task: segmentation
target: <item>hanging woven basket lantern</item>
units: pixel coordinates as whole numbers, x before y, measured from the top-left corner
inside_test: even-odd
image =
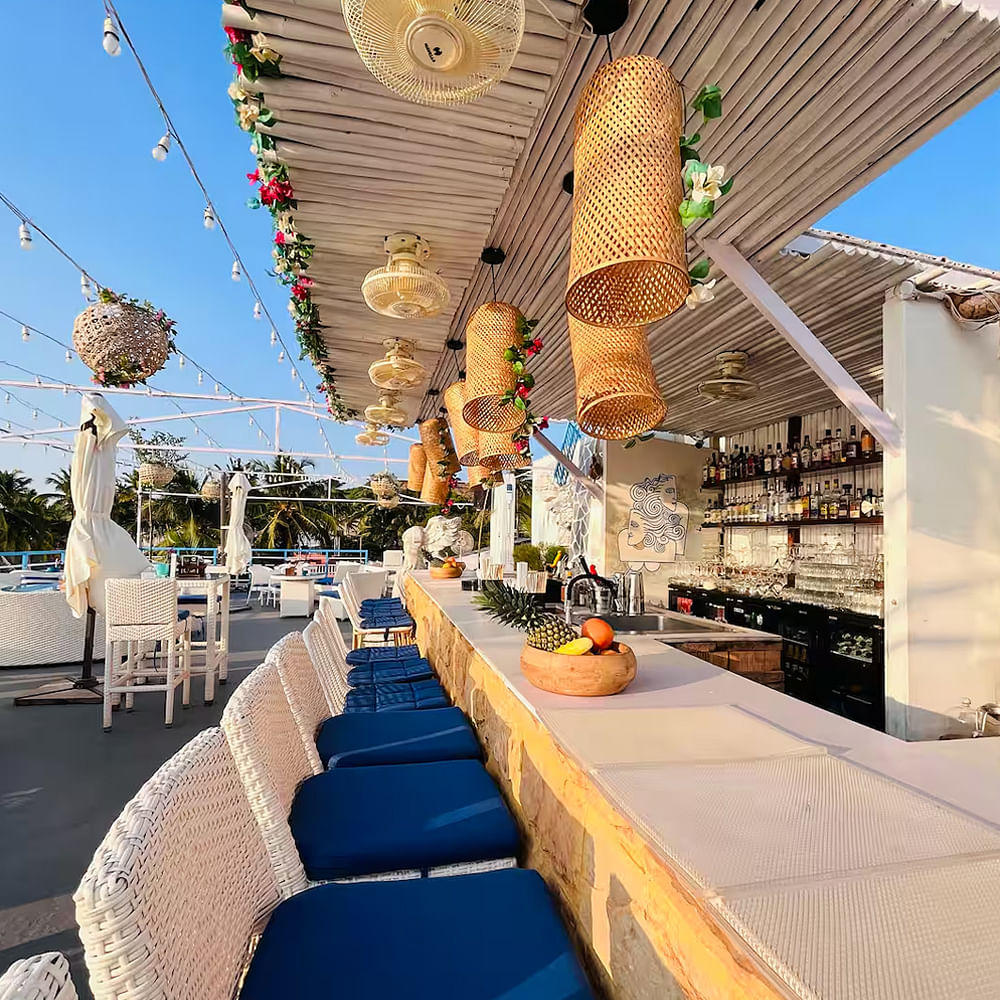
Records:
[[[451,384],[444,392],[444,398],[455,443],[459,463],[463,466],[474,466],[479,464],[478,443],[479,432],[466,422],[463,414],[465,401],[465,381],[460,380]]]
[[[377,506],[383,509],[393,509],[399,506],[401,501],[399,495],[395,495],[390,497],[381,497],[377,498]]]
[[[389,498],[398,494],[399,486],[399,481],[391,473],[385,472],[373,474],[369,481],[369,485],[376,498]]]
[[[140,485],[150,488],[163,488],[171,482],[175,475],[175,469],[165,464],[157,462],[142,462],[138,470],[138,477]]]
[[[220,481],[210,478],[205,480],[200,492],[202,499],[212,502],[217,501],[221,498],[221,486]]]
[[[507,303],[493,301],[482,304],[471,316],[466,327],[466,362],[467,372],[463,413],[465,421],[476,430],[490,432],[513,431],[523,423],[524,413],[511,402],[504,402],[502,396],[515,390],[515,377],[509,361],[505,359],[504,353],[508,348],[521,346],[523,336],[519,331],[520,311]]]
[[[450,490],[450,476],[444,479],[439,478],[432,471],[432,466],[430,461],[426,468],[420,496],[421,501],[431,504],[442,504],[447,500]]]
[[[657,384],[644,329],[637,327],[615,328],[591,326],[569,316],[569,331],[576,381],[577,425],[589,436],[609,440],[627,439],[656,427],[663,420],[667,408]]]
[[[651,56],[633,55],[603,65],[589,81],[579,101],[575,115],[573,227],[566,309],[575,318],[599,326],[639,326],[664,318],[682,305],[690,289],[683,228],[678,211],[683,195],[679,141],[683,127],[683,103],[680,88],[665,65]]]
[[[412,444],[409,451],[407,489],[416,492],[422,489],[427,460],[426,454],[422,444]]]
[[[99,301],[89,306],[75,318],[73,329],[73,346],[81,361],[94,372],[99,382],[106,385],[122,385],[143,382],[163,368],[173,347],[171,335],[163,314],[123,301]]]
[[[447,423],[441,417],[422,421],[420,425],[420,434],[426,457],[427,467],[435,477],[442,478],[446,481],[455,473],[459,471],[460,466],[451,433]]]
[[[520,452],[512,439],[511,431],[501,433],[480,433],[479,440],[480,463],[491,473],[514,470],[532,465],[529,451]]]

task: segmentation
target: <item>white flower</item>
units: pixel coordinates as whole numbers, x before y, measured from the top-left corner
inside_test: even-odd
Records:
[[[250,131],[257,120],[259,116],[260,110],[258,102],[252,101],[247,101],[239,106],[238,111],[238,115],[241,128],[246,131]]]
[[[711,301],[715,298],[713,289],[717,279],[713,279],[707,282],[693,285],[688,295],[685,300],[686,305],[693,310],[700,304]]]
[[[279,53],[269,46],[267,36],[260,32],[252,34],[252,39],[253,45],[250,52],[258,62],[262,63],[269,62],[278,63],[281,57]]]
[[[250,95],[240,86],[236,80],[233,80],[229,85],[227,92],[230,98],[234,101],[243,101],[248,99]]]
[[[724,165],[714,166],[708,165],[707,173],[695,172],[691,174],[692,190],[690,196],[691,201],[699,203],[705,200],[716,200],[720,195],[720,185],[724,179],[725,169]]]

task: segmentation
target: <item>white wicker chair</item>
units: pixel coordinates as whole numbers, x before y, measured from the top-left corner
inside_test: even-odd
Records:
[[[317,672],[301,633],[296,632],[289,634],[272,647],[266,661],[275,663],[286,696],[301,737],[306,746],[315,748],[315,739],[321,724],[329,718],[332,713]]]
[[[0,1000],[78,1000],[78,994],[71,980],[69,963],[61,952],[49,952],[14,962],[0,978]]]
[[[65,593],[57,590],[20,592],[0,592],[0,667],[11,667],[45,665],[59,665],[78,662],[83,659],[86,624],[86,617],[75,618],[66,600]],[[97,615],[95,630],[95,659],[102,659],[105,645],[105,621],[103,615]]]
[[[375,573],[354,574],[347,578],[341,586],[341,599],[353,629],[353,649],[368,645],[405,645],[414,642],[414,631],[412,626],[403,626],[384,628],[367,628],[362,626],[361,604],[363,600],[381,596],[385,585],[386,570]]]
[[[104,731],[110,731],[112,724],[112,707],[115,696],[124,694],[126,709],[130,709],[135,693],[165,692],[165,726],[170,727],[173,721],[175,687],[182,686],[182,703],[186,708],[190,702],[191,646],[188,620],[178,620],[176,579],[110,579],[105,581],[106,611],[106,642],[103,723]],[[165,671],[156,671],[144,652],[158,642],[166,656]],[[120,647],[124,643],[127,658],[122,663]],[[180,653],[180,670],[176,669]]]
[[[338,656],[327,632],[314,619],[303,632],[303,639],[315,670],[332,715],[342,713],[345,705],[349,687],[346,681],[346,664],[342,657]]]
[[[277,603],[278,588],[272,584],[270,579],[273,572],[273,568],[260,564],[250,564],[249,569],[251,579],[248,600],[248,604],[255,593],[260,606],[266,603],[273,606]]]
[[[168,760],[128,803],[98,849],[74,897],[94,1000],[233,1000],[254,940],[280,899],[276,879],[227,743],[219,728],[205,730]]]

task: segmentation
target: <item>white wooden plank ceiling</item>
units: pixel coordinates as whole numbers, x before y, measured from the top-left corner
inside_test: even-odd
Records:
[[[318,244],[311,275],[343,395],[358,408],[376,397],[365,372],[388,335],[415,339],[429,368],[438,360],[430,385],[441,390],[455,377],[455,358],[441,349],[449,333],[461,337],[469,314],[490,295],[488,270],[477,259],[483,245],[500,245],[509,255],[498,275],[499,294],[540,320],[545,350],[535,364],[537,411],[572,417],[572,378],[563,305],[572,201],[561,189],[562,176],[572,168],[572,113],[584,83],[606,56],[603,41],[566,34],[530,0],[523,47],[508,79],[476,104],[441,109],[410,104],[387,92],[363,67],[342,21],[339,0],[255,0],[253,21],[236,5],[223,6],[223,23],[263,31],[282,56],[282,77],[258,82],[276,116],[277,157],[288,164],[299,201],[300,229]],[[951,0],[673,0],[668,3],[633,3],[628,23],[612,38],[615,55],[642,52],[666,61],[690,97],[703,83],[720,83],[725,95],[723,117],[702,129],[702,154],[736,174],[736,186],[697,234],[731,241],[763,269],[813,327],[850,371],[871,389],[880,379],[877,317],[890,275],[911,275],[914,267],[826,248],[807,259],[775,256],[791,238],[1000,86],[1000,26],[994,13]],[[740,346],[753,354],[753,376],[766,387],[759,400],[743,407],[739,427],[829,399],[808,370],[740,300],[738,291],[719,283],[717,300],[691,314],[686,309],[651,329],[651,344],[670,409],[667,426],[691,430],[735,419],[716,403],[710,415],[691,398],[696,383],[711,372],[716,351]],[[434,262],[449,285],[453,303],[440,318],[410,322],[384,319],[366,309],[358,289],[365,272],[382,262],[382,236],[409,227],[432,242]],[[562,22],[580,30],[579,8],[563,0],[546,0]],[[405,401],[411,414],[436,412],[438,399],[419,400],[423,387]],[[851,302],[849,322],[839,299]]]

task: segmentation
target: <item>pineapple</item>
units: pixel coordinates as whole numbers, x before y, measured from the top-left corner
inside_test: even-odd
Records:
[[[479,607],[500,622],[527,633],[527,643],[534,648],[552,652],[566,643],[578,637],[578,631],[563,621],[559,616],[547,612],[534,600],[534,595],[522,592],[498,581],[484,582],[483,588],[473,600]]]

